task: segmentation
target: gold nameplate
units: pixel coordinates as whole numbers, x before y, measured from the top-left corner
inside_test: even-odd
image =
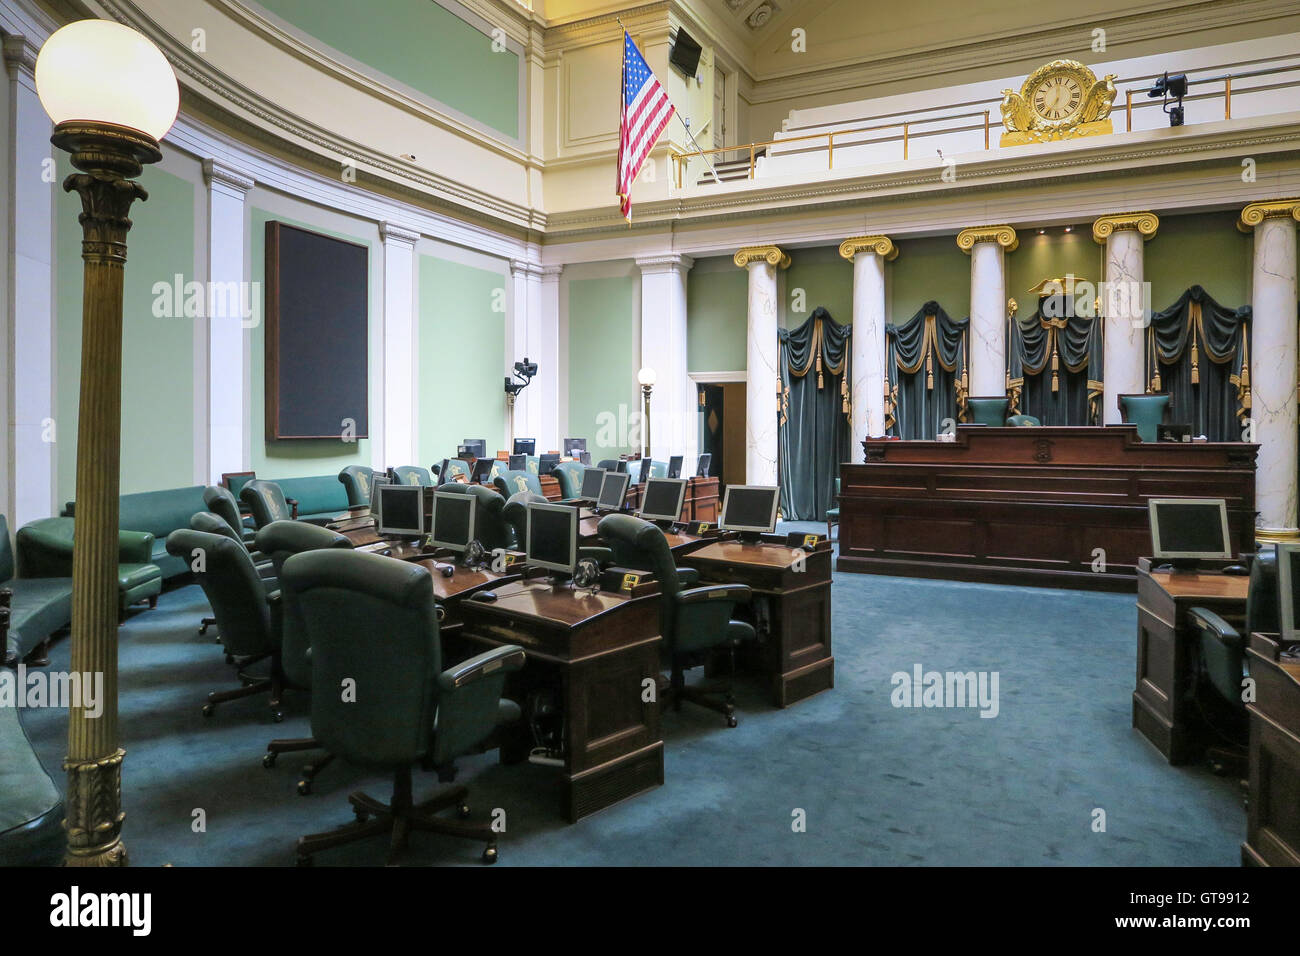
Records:
[[[639,575],[630,573],[623,574],[621,589],[626,592],[631,592],[639,583],[640,579]]]
[[[700,522],[697,527],[697,533],[704,533],[710,529],[710,524],[707,522]]]
[[[815,534],[805,534],[803,540],[803,544],[806,546],[816,546],[820,540],[820,536]]]

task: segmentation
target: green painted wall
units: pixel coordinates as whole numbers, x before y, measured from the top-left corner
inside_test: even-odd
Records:
[[[467,437],[487,439],[489,456],[505,446],[506,408],[501,384],[505,362],[505,313],[493,310],[494,302],[503,301],[508,279],[504,274],[421,254],[418,261],[418,464],[427,466],[455,453],[457,443]]]
[[[747,314],[748,278],[746,270],[736,267],[730,256],[699,259],[688,274],[687,283],[688,321],[688,370],[694,372],[744,371],[747,364]]]
[[[781,320],[784,328],[795,328],[805,322],[817,307],[825,307],[836,322],[843,324],[852,324],[853,268],[851,263],[839,256],[837,246],[790,250],[791,264],[784,274],[784,294],[781,304]]]
[[[637,293],[638,279],[632,275],[606,278],[575,279],[568,282],[568,377],[569,383],[568,436],[586,437],[593,461],[633,451],[638,431],[627,427],[633,416],[639,413],[640,399],[636,378],[640,345],[638,340]]]
[[[256,0],[262,7],[336,50],[514,139],[519,137],[519,57],[511,51],[493,52],[491,37],[431,0],[387,0],[365,3],[312,0]]]
[[[1159,311],[1170,305],[1191,285],[1198,284],[1223,305],[1235,308],[1248,302],[1254,236],[1242,233],[1236,228],[1237,210],[1176,216],[1162,217],[1157,234],[1145,243],[1144,276],[1151,285],[1152,310]]]
[[[250,467],[261,477],[270,479],[335,474],[348,464],[370,465],[369,438],[362,438],[350,443],[339,440],[314,439],[267,441],[265,437],[265,324],[260,322],[250,330],[250,412],[249,431],[251,443]],[[369,320],[372,331],[382,320],[382,281],[378,243],[359,236],[334,231],[255,207],[250,209],[250,274],[260,302],[265,302],[265,225],[268,220],[278,220],[323,234],[369,246]],[[382,360],[372,335],[369,344],[369,402],[368,415],[372,433],[379,427],[378,417],[382,408],[381,382]]]
[[[168,291],[179,273],[183,284],[193,280],[195,268],[195,184],[155,167],[147,167],[140,180],[150,199],[133,204],[124,282],[122,385],[121,492],[125,493],[194,485],[194,352],[197,323],[193,317],[154,316],[155,283],[167,282]],[[80,377],[83,274],[78,196],[58,190],[56,201],[56,377],[57,499],[60,504],[74,498]],[[73,171],[60,153],[59,181]],[[171,306],[170,290],[162,301]]]
[[[1071,274],[1096,284],[1103,276],[1102,247],[1093,240],[1089,226],[1075,226],[1070,233],[1064,233],[1061,227],[1052,227],[1040,236],[1036,230],[1019,230],[1019,247],[1007,256],[1007,295],[1018,302],[1020,316],[1031,315],[1037,304],[1036,297],[1027,291],[1046,278],[1058,278]]]
[[[889,294],[889,322],[897,324],[907,321],[928,301],[935,300],[952,318],[961,319],[969,315],[970,281],[969,257],[957,247],[955,235],[899,240],[899,257],[885,265]]]

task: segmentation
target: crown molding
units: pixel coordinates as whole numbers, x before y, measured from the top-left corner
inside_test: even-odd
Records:
[[[1293,218],[1300,221],[1300,198],[1285,199],[1251,202],[1242,210],[1237,227],[1243,232],[1249,232],[1268,218]]]
[[[840,256],[847,260],[853,261],[859,253],[867,252],[880,256],[886,261],[891,261],[897,258],[899,250],[888,236],[877,235],[848,238],[840,244],[839,251]]]
[[[1159,226],[1159,218],[1152,212],[1130,212],[1129,213],[1109,214],[1094,220],[1092,234],[1097,243],[1104,245],[1108,237],[1117,231],[1137,231],[1145,241],[1155,235]]]
[[[791,262],[790,256],[775,245],[746,246],[734,253],[733,260],[736,266],[745,268],[754,263],[765,262],[770,266],[786,269],[790,266]]]

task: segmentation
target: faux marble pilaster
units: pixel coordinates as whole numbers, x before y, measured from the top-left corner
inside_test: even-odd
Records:
[[[746,480],[747,484],[774,485],[778,483],[778,456],[779,372],[777,269],[789,267],[790,258],[774,245],[743,248],[734,255],[735,264],[748,269],[746,443]]]
[[[372,467],[378,469],[416,462],[418,444],[416,415],[416,310],[414,286],[415,246],[420,237],[419,233],[385,221],[379,226],[383,247],[383,398],[382,441],[371,442]]]
[[[957,237],[958,246],[971,255],[971,277],[969,347],[969,386],[971,396],[1000,396],[1006,393],[1006,328],[1007,304],[1005,262],[1005,251],[1014,251],[1018,244],[1015,232],[1009,225],[976,227],[964,230]]]
[[[1103,390],[1103,422],[1108,424],[1121,422],[1117,395],[1145,392],[1145,330],[1149,318],[1144,290],[1144,244],[1158,229],[1158,217],[1148,212],[1106,215],[1095,221],[1093,227],[1094,240],[1106,246],[1105,291],[1102,304],[1104,327]]]
[[[854,269],[851,364],[852,370],[851,399],[853,447],[855,459],[862,440],[870,436],[883,436],[885,429],[885,278],[884,263],[897,257],[899,251],[886,236],[865,236],[846,240],[840,247],[840,255],[852,261]]]
[[[660,460],[679,454],[684,456],[683,474],[691,474],[698,448],[695,388],[689,377],[687,347],[687,275],[694,263],[693,258],[673,253],[636,258],[641,274],[641,366],[653,369],[658,377],[650,398],[650,456]]]

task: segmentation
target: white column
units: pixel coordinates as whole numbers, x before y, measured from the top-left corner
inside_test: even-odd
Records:
[[[539,371],[530,386],[532,405],[536,415],[536,425],[539,448],[562,450],[559,409],[560,381],[559,367],[560,313],[560,278],[563,266],[542,267],[537,283],[538,294],[537,345],[530,344],[533,353],[530,357],[538,363]],[[533,328],[530,315],[530,336]]]
[[[1102,216],[1093,223],[1094,240],[1106,246],[1105,293],[1103,300],[1104,331],[1103,390],[1103,422],[1108,424],[1121,422],[1117,401],[1117,395],[1144,392],[1146,387],[1145,350],[1145,331],[1148,319],[1148,297],[1144,293],[1144,244],[1158,229],[1158,218],[1149,211]]]
[[[789,267],[790,258],[775,245],[741,248],[733,258],[737,265],[748,269],[746,439],[746,483],[774,486],[778,481],[778,406],[779,356],[777,294],[777,269]]]
[[[209,283],[209,313],[206,321],[207,349],[206,456],[205,481],[217,485],[223,473],[246,470],[244,396],[242,387],[245,377],[244,330],[261,321],[262,290],[246,290],[248,279],[245,233],[245,199],[255,180],[218,160],[205,159],[202,166],[207,187],[207,276]],[[252,315],[244,314],[249,305]]]
[[[527,357],[532,361],[537,361],[529,352],[534,340],[530,336],[530,323],[534,317],[531,313],[532,306],[539,305],[531,289],[534,277],[540,279],[540,267],[523,260],[510,260],[511,278],[510,302],[511,309],[507,326],[505,364],[504,374],[513,380],[513,365]],[[529,437],[540,438],[534,431],[533,388],[531,384],[516,396],[513,420],[513,437]]]
[[[1255,233],[1252,282],[1251,375],[1251,414],[1259,447],[1256,480],[1259,538],[1270,539],[1297,537],[1297,260],[1296,219],[1300,217],[1300,199],[1249,204],[1242,212],[1239,227]]]
[[[376,469],[418,463],[416,400],[417,349],[416,344],[416,306],[414,293],[415,245],[421,236],[414,230],[385,222],[380,224],[380,233],[383,244],[383,412],[381,440],[371,442],[372,467]]]
[[[854,460],[859,459],[862,439],[883,436],[885,432],[884,395],[886,341],[885,286],[884,263],[897,258],[898,250],[886,236],[864,236],[845,240],[840,247],[841,256],[852,261],[854,273],[851,363],[852,369],[851,396],[852,455]]]
[[[651,394],[650,435],[649,456],[662,461],[679,454],[684,456],[683,474],[691,474],[698,451],[698,438],[695,428],[695,388],[688,374],[687,351],[687,275],[694,262],[691,257],[675,254],[637,258],[636,263],[641,272],[641,366],[654,369],[657,379]]]
[[[7,257],[12,266],[11,279],[4,304],[8,369],[5,376],[8,432],[5,448],[7,495],[3,503],[11,529],[55,513],[56,473],[55,457],[58,447],[74,457],[77,436],[70,422],[65,434],[54,419],[54,348],[55,340],[53,278],[54,196],[60,186],[53,166],[50,122],[35,92],[34,73],[36,48],[19,35],[4,38],[3,54],[9,77],[9,137],[4,138],[10,176],[7,184],[10,234]],[[80,311],[64,320],[80,323]]]
[[[970,392],[971,396],[1000,396],[1006,394],[1006,332],[1007,310],[1005,252],[1016,250],[1018,242],[1014,228],[1004,225],[967,228],[958,234],[957,245],[971,255],[971,281],[969,345],[969,372]]]

